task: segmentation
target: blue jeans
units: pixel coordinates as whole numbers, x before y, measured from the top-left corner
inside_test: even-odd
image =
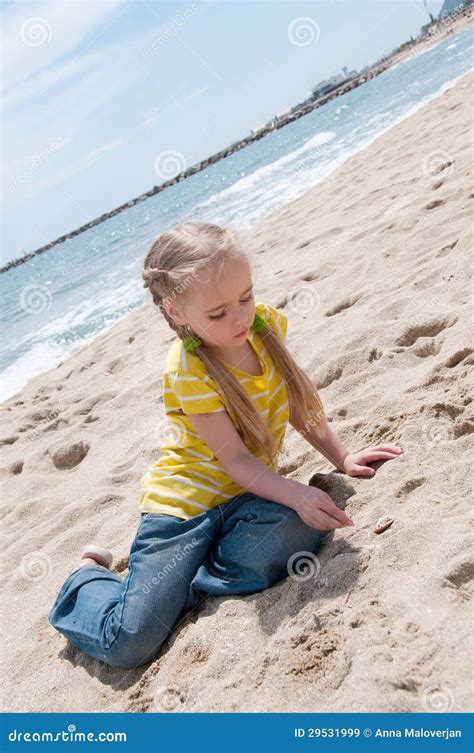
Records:
[[[245,492],[188,520],[164,514],[141,513],[140,523],[130,550],[127,578],[123,579],[101,565],[87,564],[69,574],[59,592],[49,615],[49,622],[83,652],[112,666],[132,668],[149,662],[156,657],[163,642],[175,627],[179,618],[206,598],[261,591],[295,571],[295,553],[314,552],[321,546],[324,532],[307,525],[292,508],[249,493]]]

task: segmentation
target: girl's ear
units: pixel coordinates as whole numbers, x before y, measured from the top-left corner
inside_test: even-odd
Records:
[[[182,310],[171,302],[169,298],[163,298],[162,304],[165,309],[168,316],[172,318],[177,325],[182,325],[186,324],[186,319]]]

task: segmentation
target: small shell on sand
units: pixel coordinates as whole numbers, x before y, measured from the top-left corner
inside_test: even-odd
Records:
[[[391,526],[394,521],[394,519],[389,517],[383,517],[378,520],[374,529],[373,529],[375,533],[379,534],[383,532]]]

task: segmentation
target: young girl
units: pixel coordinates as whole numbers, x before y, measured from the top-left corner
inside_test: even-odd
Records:
[[[254,302],[250,259],[234,232],[213,224],[189,222],[161,234],[145,257],[143,277],[156,305],[177,336],[168,353],[163,379],[163,404],[169,427],[169,440],[161,446],[161,457],[148,470],[141,482],[139,526],[130,550],[127,578],[123,580],[111,570],[112,554],[99,546],[89,545],[61,588],[49,616],[50,623],[87,654],[113,666],[132,668],[152,661],[157,655],[163,642],[189,610],[208,597],[251,593],[263,590],[295,571],[297,557],[308,558],[320,548],[324,532],[354,523],[323,491],[277,474],[278,460],[288,422],[340,470],[351,476],[375,474],[367,463],[396,457],[403,450],[387,443],[350,454],[328,425],[318,392],[284,345],[288,318],[269,304]]]

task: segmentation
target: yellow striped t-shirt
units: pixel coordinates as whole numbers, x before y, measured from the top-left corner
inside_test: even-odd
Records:
[[[142,478],[139,504],[141,512],[163,513],[186,519],[200,514],[245,491],[224,470],[213,452],[195,430],[188,414],[226,411],[226,407],[203,361],[195,354],[186,351],[180,338],[176,338],[169,351],[163,378],[163,402],[169,433],[167,439],[160,447],[161,455]],[[262,376],[254,376],[233,366],[227,366],[247,392],[266,421],[276,440],[277,447],[281,449],[289,418],[289,409],[286,385],[259,337],[250,330],[247,337],[261,364]],[[265,317],[282,339],[286,338],[287,316],[268,304],[256,303],[256,312]],[[259,460],[276,471],[277,460],[271,465],[264,453],[253,453]]]

